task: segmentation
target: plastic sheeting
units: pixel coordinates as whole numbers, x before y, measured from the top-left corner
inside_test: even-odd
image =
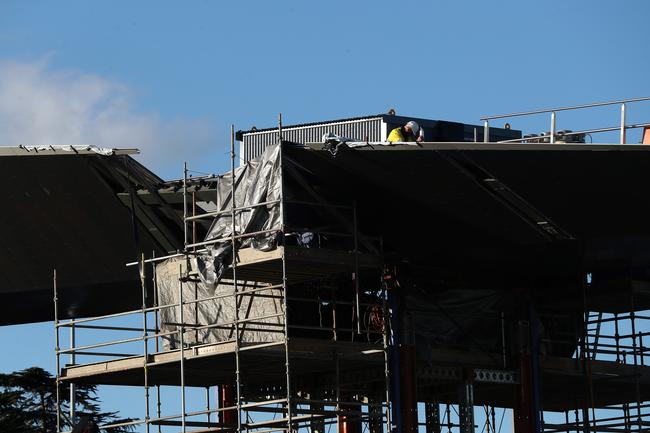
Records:
[[[281,206],[280,145],[268,147],[262,155],[236,170],[234,174],[235,190],[235,215],[234,228],[232,215],[233,203],[232,196],[233,174],[228,173],[220,177],[216,190],[216,210],[223,213],[216,215],[206,237],[205,241],[223,239],[206,248],[207,252],[194,256],[190,262],[190,272],[199,276],[199,282],[183,283],[183,296],[185,301],[234,294],[234,285],[221,283],[222,272],[232,262],[232,234],[239,235],[249,233],[260,233],[258,235],[240,239],[237,244],[241,247],[250,247],[262,250],[273,250],[276,246],[277,232],[281,227]],[[217,325],[211,328],[185,332],[185,341],[190,345],[234,340],[235,296],[224,296],[218,299],[185,305],[183,312],[185,325]],[[240,296],[239,320],[255,318],[255,324],[240,325],[243,329],[239,342],[268,342],[275,341],[282,336],[282,317],[263,319],[258,318],[281,313],[281,299],[257,296]],[[180,277],[185,270],[185,258],[173,258],[156,265],[157,288],[160,305],[178,304]],[[164,309],[161,313],[161,328],[163,332],[177,330],[180,322],[180,312],[177,306]],[[166,344],[167,349],[176,347],[178,336],[174,336]],[[264,291],[264,296],[282,293],[277,289]],[[239,284],[240,290],[251,286],[242,280]]]
[[[231,341],[235,339],[235,328],[234,323],[237,309],[235,305],[234,284],[214,284],[199,282],[184,282],[182,285],[184,305],[182,322],[185,326],[184,343],[192,345]],[[253,294],[237,297],[239,301],[239,320],[246,320],[239,324],[240,343],[261,343],[279,341],[283,336],[283,309],[280,289],[268,289],[259,294]],[[181,277],[185,272],[186,260],[183,256],[164,261],[156,267],[156,276],[159,305],[177,305],[161,309],[160,316],[160,328],[163,333],[179,331],[181,321],[179,305]],[[179,334],[172,334],[165,338],[163,346],[165,350],[178,348]],[[251,284],[241,280],[238,284],[238,291],[252,289]],[[190,273],[196,270],[196,260],[190,260]],[[194,329],[197,326],[214,325],[210,328]],[[195,302],[190,302],[213,297],[220,298]]]
[[[276,245],[276,234],[271,231],[281,229],[281,208],[280,203],[282,179],[280,175],[280,145],[269,146],[262,155],[235,170],[235,209],[243,208],[235,212],[235,235],[250,233],[263,232],[256,236],[242,239],[240,247],[250,246],[262,250],[273,250]],[[207,248],[208,252],[198,257],[198,268],[202,282],[214,284],[218,283],[226,264],[231,262],[231,240],[225,240]],[[224,239],[232,236],[233,224],[231,212],[226,212],[215,217],[205,240]],[[218,211],[232,210],[232,172],[222,176],[217,184],[217,200],[215,204]]]

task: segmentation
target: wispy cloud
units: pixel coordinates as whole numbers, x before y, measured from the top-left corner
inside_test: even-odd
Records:
[[[206,169],[205,155],[214,155],[215,129],[207,120],[182,118],[164,119],[156,112],[139,112],[133,108],[131,91],[123,84],[97,75],[74,70],[55,70],[50,67],[47,58],[32,62],[22,62],[0,59],[0,145],[91,144],[103,147],[138,147],[143,153],[138,159],[164,177],[179,177],[182,160],[196,161],[201,169]]]

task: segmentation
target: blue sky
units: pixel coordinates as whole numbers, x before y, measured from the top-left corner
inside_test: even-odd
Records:
[[[207,1],[103,1],[5,1],[0,2],[0,145],[47,143],[87,143],[110,147],[141,147],[140,159],[163,177],[179,177],[184,159],[197,171],[220,172],[227,168],[226,147],[231,122],[239,129],[273,126],[280,111],[288,124],[382,112],[394,107],[399,114],[476,123],[481,115],[650,95],[648,72],[650,64],[650,3],[645,0],[609,1],[450,1],[247,1],[229,2]],[[11,356],[0,357],[0,370],[9,371],[37,364],[53,369],[53,332],[49,324],[0,328],[0,338],[15,345]],[[558,117],[559,129],[616,125],[617,111],[605,108],[589,115],[580,113]],[[630,120],[650,122],[650,104],[629,107]],[[541,118],[538,123],[513,121],[513,127],[535,132],[546,130]],[[118,408],[121,400],[108,392],[108,403]]]
[[[76,139],[107,146],[138,146],[144,150],[142,158],[164,176],[177,176],[183,158],[198,170],[221,171],[230,122],[240,129],[274,125],[279,111],[288,124],[396,110],[401,114],[476,123],[480,115],[644,95],[647,91],[649,32],[646,20],[650,7],[646,1],[612,2],[608,1],[532,2],[509,1],[347,2],[262,1],[218,2],[124,2],[26,2],[5,0],[0,6],[0,60],[38,69],[36,82],[50,90],[49,83],[64,94],[51,105],[64,106],[68,97],[87,91],[70,84],[80,79],[96,80],[95,98],[83,99],[80,110],[88,113],[83,133],[47,130],[47,134],[26,133],[23,128],[8,136],[0,131],[0,144],[8,145],[27,140],[62,141]],[[88,126],[103,109],[113,116],[100,126]],[[53,119],[55,125],[75,125],[79,119]],[[111,123],[141,125],[117,128]],[[616,122],[616,115],[606,118],[608,124]],[[14,73],[24,79],[25,71]],[[526,125],[513,122],[513,128]]]

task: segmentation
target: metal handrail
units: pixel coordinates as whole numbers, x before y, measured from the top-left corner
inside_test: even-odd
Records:
[[[557,112],[616,105],[620,105],[620,125],[615,128],[600,128],[588,131],[588,133],[593,133],[619,130],[619,144],[625,144],[626,138],[626,130],[647,125],[626,125],[626,104],[646,101],[650,101],[650,97],[642,97],[640,98],[634,98],[596,103],[595,103],[536,110],[489,116],[484,116],[480,118],[484,123],[484,132],[483,142],[489,142],[489,120],[528,116],[549,113],[551,114],[550,125],[550,133],[543,136],[542,138],[549,138],[550,143],[555,143],[556,131],[556,118]],[[523,138],[519,140],[514,141],[523,141],[527,139]],[[507,140],[507,142],[513,142],[513,140]],[[574,134],[562,134],[565,135],[576,135]]]
[[[481,120],[492,120],[502,118],[520,117],[530,115],[548,113],[581,109],[613,105],[645,101],[650,101],[650,97],[643,97],[639,98],[635,98],[596,103],[560,107],[556,108],[535,110],[523,112],[519,112],[489,116],[484,116],[479,119]]]
[[[571,136],[592,134],[604,132],[610,132],[620,130],[620,125],[615,127],[610,127],[598,128],[576,131],[567,132],[565,131],[560,131],[555,134],[556,139],[558,136],[559,138]],[[553,137],[551,134],[544,134],[528,137],[524,137],[516,139],[504,140],[498,141],[498,143],[518,143],[524,141],[529,141],[533,142],[536,140],[540,140]],[[642,123],[640,124],[633,124],[624,126],[626,130],[639,128],[650,127],[650,123]]]

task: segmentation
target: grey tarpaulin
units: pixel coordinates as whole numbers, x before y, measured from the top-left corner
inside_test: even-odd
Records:
[[[244,208],[235,212],[235,234],[266,232],[254,237],[240,239],[239,246],[267,250],[275,249],[277,234],[272,231],[281,229],[281,205],[280,146],[276,145],[270,147],[260,156],[235,170],[235,208]],[[233,285],[221,282],[222,270],[232,262],[232,245],[231,240],[233,225],[231,212],[224,212],[214,218],[205,240],[225,239],[206,248],[206,252],[191,258],[190,271],[198,274],[200,282],[184,283],[183,297],[185,301],[229,294],[233,293]],[[184,306],[184,323],[191,325],[225,325],[192,332],[186,332],[187,343],[196,344],[230,340],[234,339],[234,325],[228,325],[235,320],[235,296],[229,296]],[[185,266],[185,258],[174,258],[156,265],[157,287],[160,305],[178,304],[180,268]],[[273,297],[240,297],[240,319],[261,317],[281,312],[281,302]],[[281,318],[254,321],[263,325],[249,325],[240,336],[241,342],[260,342],[275,341],[282,333],[267,332],[272,329],[283,330],[277,326],[265,326],[264,323],[281,324]],[[219,177],[217,185],[215,203],[217,211],[227,211],[232,209],[232,174],[228,173]],[[170,307],[161,311],[161,330],[174,331],[180,321],[178,307]],[[246,287],[246,282],[238,282],[240,290]],[[171,340],[171,347],[175,347],[175,341]],[[265,291],[266,296],[272,291]]]
[[[186,344],[193,345],[229,341],[235,339],[235,308],[234,285],[224,283],[212,284],[200,282],[183,282],[183,299],[185,304],[183,310],[183,322],[185,326],[184,340]],[[256,319],[251,323],[243,323],[239,325],[241,343],[258,343],[278,341],[282,338],[283,324],[281,293],[280,289],[264,290],[264,297],[253,295],[239,297],[239,319]],[[180,275],[185,273],[186,260],[183,256],[167,260],[156,267],[156,277],[159,301],[160,305],[173,305],[179,303],[179,295]],[[177,305],[161,309],[160,318],[160,328],[163,333],[178,331],[180,322],[179,309]],[[173,334],[164,339],[164,349],[168,350],[178,348],[179,335]],[[238,281],[238,291],[252,288],[247,282]],[[193,330],[194,325],[217,325],[210,328]],[[189,302],[197,299],[203,299],[220,296],[220,298],[196,303]],[[190,272],[195,271],[196,261],[190,260]]]
[[[235,235],[281,229],[280,199],[281,191],[280,160],[280,148],[278,144],[267,148],[263,154],[235,170],[235,208],[246,208],[236,212],[235,223]],[[198,257],[198,269],[202,280],[207,283],[217,283],[221,275],[224,263],[230,263],[231,241],[227,240],[206,248],[208,252]],[[217,184],[217,198],[215,204],[218,211],[232,210],[232,174],[228,173],[222,176]],[[205,240],[226,238],[232,235],[232,216],[229,211],[215,217]],[[276,237],[274,233],[266,233],[254,237],[243,239],[240,246],[250,246],[263,250],[274,250]],[[265,205],[259,204],[273,202]]]

